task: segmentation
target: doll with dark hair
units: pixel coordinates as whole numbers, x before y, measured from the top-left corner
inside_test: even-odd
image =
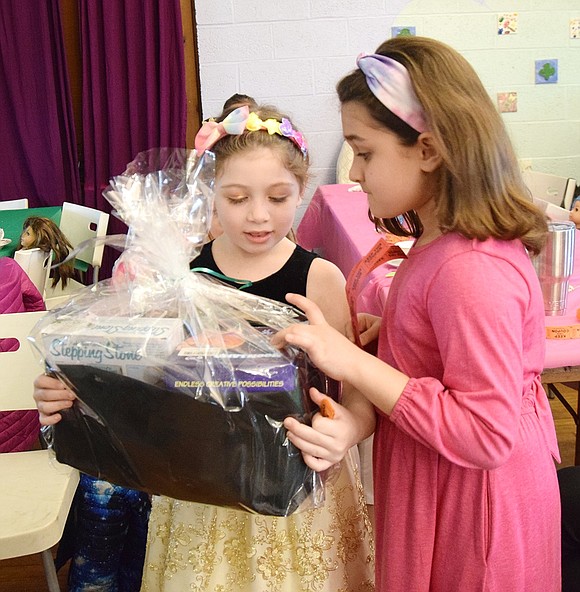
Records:
[[[43,217],[31,216],[26,219],[23,224],[23,229],[20,239],[20,245],[19,249],[26,249],[39,248],[47,253],[52,250],[53,254],[52,265],[60,264],[51,272],[52,282],[51,286],[55,287],[60,280],[64,289],[70,278],[76,277],[77,274],[74,268],[74,259],[63,263],[73,249],[73,246],[53,220]]]

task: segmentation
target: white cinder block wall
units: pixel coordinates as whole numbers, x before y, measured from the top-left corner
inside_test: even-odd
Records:
[[[580,18],[580,0],[375,0],[196,0],[203,117],[218,115],[225,99],[237,91],[252,95],[260,102],[271,103],[290,114],[294,122],[305,134],[311,148],[313,179],[307,195],[308,199],[318,184],[335,183],[335,163],[341,144],[340,118],[334,88],[338,79],[353,68],[356,55],[362,51],[370,52],[391,35],[391,26],[415,26],[416,34],[439,39],[459,50],[474,66],[494,101],[498,92],[518,92],[518,111],[503,115],[520,158],[535,169],[580,179],[580,39],[570,39],[570,20]],[[557,84],[535,84],[535,60],[558,59],[559,72]],[[498,36],[497,31],[498,14],[518,12],[518,30],[516,34]]]

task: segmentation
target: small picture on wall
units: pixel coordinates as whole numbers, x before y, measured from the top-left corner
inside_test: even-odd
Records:
[[[391,29],[391,37],[406,36],[416,36],[416,26],[392,26]]]
[[[580,39],[580,18],[575,18],[577,19],[571,19],[570,22],[570,38],[573,39]]]
[[[497,94],[498,107],[500,112],[503,113],[517,112],[517,92],[502,92]]]
[[[497,25],[498,31],[498,35],[509,35],[517,33],[518,25],[518,13],[503,13],[498,15]]]
[[[557,83],[558,79],[558,60],[556,59],[535,60],[535,84],[546,84]]]

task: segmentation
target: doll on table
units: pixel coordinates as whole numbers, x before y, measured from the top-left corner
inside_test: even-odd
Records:
[[[39,248],[46,252],[53,251],[53,265],[59,264],[51,273],[52,281],[51,286],[55,287],[61,280],[63,289],[67,285],[69,278],[74,278],[78,275],[74,268],[74,262],[73,260],[62,263],[69,255],[73,248],[73,246],[60,229],[50,218],[31,216],[26,219],[23,224],[23,229],[20,239],[20,245],[17,249],[28,249]]]

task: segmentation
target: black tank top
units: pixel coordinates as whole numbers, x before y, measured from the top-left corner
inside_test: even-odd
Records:
[[[281,269],[266,278],[253,282],[248,286],[243,288],[245,292],[286,303],[285,295],[290,292],[306,296],[306,287],[309,270],[313,260],[319,256],[297,245],[292,254]],[[204,245],[199,256],[191,262],[190,268],[206,268],[224,275],[218,267],[212,253],[213,241]],[[234,287],[239,288],[241,284],[221,278],[224,282]],[[242,281],[245,278],[234,278]]]

